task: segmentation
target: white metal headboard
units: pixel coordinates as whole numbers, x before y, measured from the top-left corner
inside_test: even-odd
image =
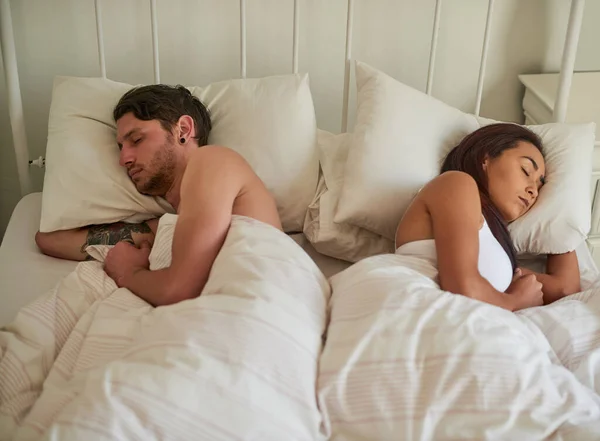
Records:
[[[15,47],[10,0],[0,0],[0,38],[7,88],[9,113],[21,192],[23,196],[31,192],[31,182],[29,174],[29,157]],[[565,120],[584,8],[585,0],[571,0],[571,7],[565,43],[563,50],[559,84],[554,112],[554,120],[561,123]],[[350,92],[350,83],[354,6],[354,0],[347,0],[347,11],[344,84],[341,128],[343,132],[347,131],[348,119],[348,104]],[[488,0],[488,6],[478,80],[474,115],[480,114],[494,4],[495,0]],[[441,13],[443,0],[436,0],[426,87],[426,93],[431,94],[432,90]],[[155,83],[160,83],[160,71],[158,41],[158,24],[156,0],[150,0],[154,79]],[[99,64],[101,76],[106,79],[106,63],[101,9],[103,0],[95,0],[95,9]],[[240,77],[246,79],[247,69],[246,16],[246,0],[240,0]],[[292,72],[298,73],[299,47],[299,0],[294,0],[293,19]]]

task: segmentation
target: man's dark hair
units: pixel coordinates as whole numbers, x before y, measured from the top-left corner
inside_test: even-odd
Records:
[[[115,122],[130,111],[137,119],[145,121],[158,120],[164,129],[170,133],[181,116],[188,115],[194,120],[195,128],[195,137],[200,147],[207,144],[210,131],[212,127],[209,112],[202,102],[182,85],[172,86],[160,84],[136,87],[130,90],[121,97],[113,112]]]

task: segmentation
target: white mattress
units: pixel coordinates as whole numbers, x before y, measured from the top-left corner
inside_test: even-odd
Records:
[[[13,319],[18,310],[37,297],[54,287],[57,282],[75,268],[77,262],[68,261],[45,256],[38,249],[35,243],[34,237],[40,225],[42,193],[33,193],[24,197],[17,205],[12,215],[0,248],[0,326],[7,324]],[[296,234],[291,236],[312,258],[327,278],[348,267],[350,263],[328,257],[316,252],[303,234]]]
[[[0,326],[7,324],[13,319],[17,311],[32,300],[54,287],[59,280],[73,270],[78,263],[45,256],[38,250],[34,240],[34,236],[39,227],[42,193],[33,193],[24,197],[18,204],[13,213],[0,248]],[[311,257],[327,278],[348,267],[350,263],[322,255],[315,250],[303,234],[296,234],[291,236]],[[586,288],[598,278],[598,271],[586,245],[582,244],[577,250],[582,280],[582,289]],[[543,268],[543,261],[521,263],[540,272]]]

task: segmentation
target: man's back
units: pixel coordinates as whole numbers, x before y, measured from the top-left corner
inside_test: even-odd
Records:
[[[198,193],[204,193],[210,198],[214,197],[222,200],[222,195],[235,193],[230,214],[246,216],[261,221],[281,230],[282,228],[275,200],[262,181],[256,174],[244,158],[235,151],[225,147],[217,146],[205,146],[194,152],[190,158],[183,177],[181,205],[185,206],[184,186],[193,187],[193,191],[185,193],[195,198],[202,197]],[[202,211],[202,206],[196,208]],[[181,207],[177,207],[178,214]]]
[[[191,152],[186,157],[185,167],[181,173],[176,173],[167,193],[168,198],[178,213],[178,217],[173,238],[171,265],[167,268],[155,271],[148,270],[149,245],[138,249],[121,241],[106,255],[105,270],[118,286],[127,288],[148,302],[157,306],[175,303],[199,295],[208,279],[212,265],[225,241],[233,215],[244,215],[282,229],[274,199],[244,159],[232,149],[216,146],[205,146]]]

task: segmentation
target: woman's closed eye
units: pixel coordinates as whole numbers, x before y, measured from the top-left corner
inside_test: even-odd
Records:
[[[530,176],[530,173],[523,167],[521,167],[522,170],[524,174],[528,177]]]

